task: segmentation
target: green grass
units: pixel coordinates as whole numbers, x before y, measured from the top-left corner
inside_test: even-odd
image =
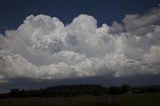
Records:
[[[66,97],[48,98],[16,98],[0,99],[0,106],[111,106],[110,103],[110,97],[108,96],[82,96],[78,97]],[[120,95],[116,96],[116,106],[160,106],[160,94],[158,93],[156,94],[128,94]]]

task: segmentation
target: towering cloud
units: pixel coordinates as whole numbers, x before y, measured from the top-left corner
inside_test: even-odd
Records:
[[[83,14],[73,19],[72,23],[65,25],[57,18],[44,15],[29,16],[25,19],[23,24],[18,27],[17,30],[7,30],[4,35],[0,34],[0,83],[5,82],[11,78],[22,78],[45,79],[58,79],[67,78],[86,77],[90,76],[111,75],[116,77],[120,77],[141,74],[160,74],[160,24],[160,8],[156,8],[143,15],[126,15],[121,24],[117,22],[113,22],[112,26],[108,26],[107,24],[103,24],[101,27],[97,27],[97,21],[94,17],[87,15]]]

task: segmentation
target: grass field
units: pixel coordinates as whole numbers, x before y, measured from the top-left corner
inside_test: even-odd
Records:
[[[82,96],[78,97],[66,97],[48,98],[16,98],[0,99],[0,106],[112,106],[110,102],[110,97],[108,96]],[[156,93],[154,94],[127,94],[119,95],[115,97],[116,99],[116,105],[114,106],[160,106],[160,93]]]

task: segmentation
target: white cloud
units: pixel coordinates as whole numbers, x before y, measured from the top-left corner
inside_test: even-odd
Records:
[[[33,15],[27,17],[23,24],[19,26],[17,30],[10,30],[6,31],[5,36],[1,34],[0,37],[0,82],[7,80],[5,79],[23,77],[39,79],[54,79],[82,77],[90,76],[105,75],[109,74],[118,77],[126,76],[131,75],[148,73],[149,74],[160,74],[159,70],[160,62],[159,60],[160,56],[160,42],[160,26],[154,23],[159,22],[159,9],[153,9],[152,11],[142,16],[138,15],[128,15],[123,19],[124,25],[122,25],[120,23],[114,22],[112,26],[108,26],[107,24],[103,24],[101,27],[97,27],[97,22],[95,18],[91,16],[83,14],[73,19],[71,23],[65,26],[58,18],[44,15],[33,16]],[[125,25],[126,31],[124,32],[124,27]],[[151,28],[151,30],[146,30],[147,28]]]
[[[153,63],[157,64],[155,63],[160,63],[160,46],[157,46],[155,45],[151,47],[149,53],[145,54],[144,53],[144,57],[147,62],[148,63],[155,64]]]

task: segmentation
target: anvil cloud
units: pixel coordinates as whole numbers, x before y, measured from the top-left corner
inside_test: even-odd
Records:
[[[104,23],[101,27],[97,27],[97,20],[93,16],[82,14],[72,20],[71,24],[65,25],[57,18],[44,15],[39,15],[35,16],[31,15],[26,18],[23,23],[15,30],[7,30],[4,35],[0,34],[0,83],[8,81],[8,79],[13,78],[19,78],[44,79],[53,79],[74,78],[96,76],[107,75],[111,75],[115,77],[119,77],[135,75],[148,74],[160,74],[160,8],[155,8],[145,14],[134,14],[125,16],[121,23],[115,22],[110,26]]]

